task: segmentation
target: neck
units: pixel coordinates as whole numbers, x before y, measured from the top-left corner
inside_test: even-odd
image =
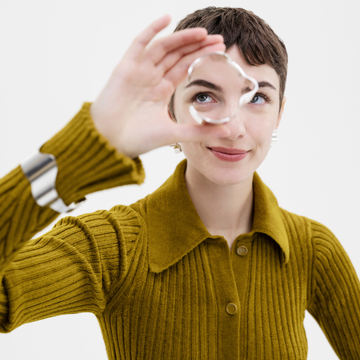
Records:
[[[224,185],[217,184],[211,181],[193,168],[188,164],[185,174],[185,182],[190,196],[199,216],[211,235],[223,235],[229,241],[228,237],[236,237],[241,234],[250,232],[252,230],[253,212],[253,189],[252,185],[253,179],[253,175],[238,184]]]

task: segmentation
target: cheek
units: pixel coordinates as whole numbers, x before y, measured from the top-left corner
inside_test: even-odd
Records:
[[[259,124],[254,124],[248,128],[248,132],[255,141],[261,143],[266,142],[269,137],[271,138],[272,132],[272,126],[270,126],[270,123],[257,123]]]
[[[249,135],[258,146],[266,146],[264,147],[270,146],[272,138],[273,130],[275,129],[277,117],[271,116],[263,117],[257,121],[253,121],[247,126],[247,131]]]
[[[207,149],[202,148],[200,144],[201,143],[188,142],[184,143],[181,143],[182,150],[183,154],[188,160],[189,161],[194,164],[197,164],[196,167],[200,167],[205,164],[204,163],[204,151],[207,151]]]

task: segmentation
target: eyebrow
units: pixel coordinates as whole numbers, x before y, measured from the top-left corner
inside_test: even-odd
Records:
[[[195,80],[186,85],[185,88],[188,88],[192,86],[201,86],[206,87],[213,90],[223,93],[223,89],[218,85],[202,79],[197,79],[199,80]]]
[[[270,83],[266,81],[260,81],[262,82],[258,82],[259,88],[266,87],[268,87],[274,90],[276,90],[276,88]]]
[[[223,89],[218,85],[210,82],[206,80],[200,79],[196,79],[198,80],[195,80],[186,85],[185,88],[188,88],[192,86],[201,86],[206,87],[213,90],[223,93]],[[268,87],[274,90],[276,90],[276,88],[270,83],[266,81],[260,81],[259,83],[258,81],[259,88]],[[247,87],[247,88],[243,90],[243,92],[247,92],[251,90],[251,89]]]

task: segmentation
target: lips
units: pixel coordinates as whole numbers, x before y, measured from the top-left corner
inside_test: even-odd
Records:
[[[226,154],[232,155],[237,154],[243,154],[249,151],[240,149],[233,148],[215,147],[213,147],[209,148],[209,149]]]

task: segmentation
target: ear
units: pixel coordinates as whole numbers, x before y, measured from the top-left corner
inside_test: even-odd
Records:
[[[283,113],[285,105],[285,103],[287,99],[284,95],[282,105],[281,104],[281,109],[279,113],[276,125],[276,129],[277,129],[280,123]]]

